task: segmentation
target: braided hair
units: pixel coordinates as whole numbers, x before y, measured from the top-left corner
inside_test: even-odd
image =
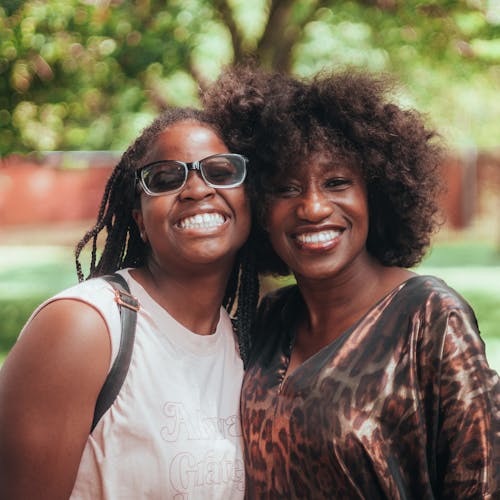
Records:
[[[124,153],[107,181],[95,224],[78,243],[75,249],[75,257],[76,271],[80,282],[85,279],[80,258],[83,249],[90,243],[91,251],[88,278],[98,277],[128,267],[139,267],[145,265],[149,246],[141,239],[138,228],[133,218],[133,209],[138,206],[138,193],[136,185],[136,171],[141,165],[141,161],[160,133],[173,124],[184,121],[192,121],[207,125],[220,136],[219,128],[206,112],[192,108],[169,108],[156,118],[141,134]],[[236,328],[241,356],[246,366],[250,346],[250,332],[258,301],[259,285],[254,252],[251,247],[251,242],[247,242],[238,252],[226,289],[223,305],[230,315],[234,313],[233,323]],[[98,241],[104,234],[106,239],[102,250],[98,258]]]

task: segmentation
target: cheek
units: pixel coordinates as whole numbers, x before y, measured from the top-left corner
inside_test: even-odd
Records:
[[[148,197],[141,200],[139,220],[142,220],[143,227],[147,230],[157,230],[158,225],[163,225],[165,222],[169,207],[168,208],[166,197],[162,196],[158,197]]]
[[[237,191],[232,193],[228,193],[228,196],[226,200],[228,204],[232,207],[238,222],[239,223],[249,228],[251,223],[251,211],[250,202],[243,188],[237,188]]]
[[[369,210],[368,201],[366,196],[360,196],[355,200],[354,205],[354,209],[356,210],[358,218],[362,224],[368,228],[369,220]]]
[[[293,207],[278,200],[267,205],[263,214],[263,226],[267,233],[268,233],[269,241],[276,252],[281,258],[285,258],[287,245],[286,230],[286,220],[293,211]]]
[[[269,232],[271,237],[273,235],[277,235],[280,230],[283,231],[284,222],[287,214],[291,214],[292,208],[279,201],[274,201],[268,203],[263,211],[262,218],[263,223],[263,227]]]
[[[368,225],[369,213],[368,199],[366,191],[363,185],[356,185],[355,188],[347,192],[346,193],[344,198],[338,201],[339,207],[348,215],[353,218],[358,226]]]
[[[151,222],[154,217],[154,212],[151,208],[151,205],[148,203],[141,203],[141,208],[140,210],[142,222],[145,227],[146,227],[151,224]]]

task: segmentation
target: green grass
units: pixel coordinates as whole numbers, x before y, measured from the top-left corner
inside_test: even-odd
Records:
[[[53,246],[39,246],[33,247],[9,246],[0,248],[0,299],[26,298],[32,296],[48,296],[77,282],[72,248]]]
[[[38,304],[55,293],[77,282],[72,249],[65,247],[0,247],[0,364],[17,337],[20,330]],[[486,344],[487,354],[491,366],[500,372],[500,255],[492,245],[475,242],[461,242],[457,243],[442,243],[435,246],[423,263],[415,270],[421,274],[432,274],[440,277],[465,297],[475,310],[481,332]]]
[[[54,246],[40,247],[29,247],[8,246],[0,248],[0,365],[12,346],[22,327],[33,311],[39,304],[57,292],[74,284],[77,280],[73,259],[73,252],[72,248]]]
[[[470,241],[459,241],[457,242],[446,242],[440,243],[431,248],[423,262],[422,266],[426,266],[443,268],[452,267],[470,267],[474,268],[481,267],[500,267],[500,250],[493,243],[489,243]]]
[[[443,243],[435,245],[424,261],[416,270],[421,274],[431,274],[439,277],[456,290],[467,300],[475,311],[482,337],[486,345],[486,355],[491,367],[500,372],[500,252],[494,244],[471,241]]]
[[[434,247],[428,256],[416,271],[422,274],[429,274],[438,276],[463,295],[473,308],[479,321],[480,329],[484,337],[500,339],[500,252],[492,245],[470,242],[440,244]]]

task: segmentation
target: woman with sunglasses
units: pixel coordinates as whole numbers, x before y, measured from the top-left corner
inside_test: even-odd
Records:
[[[96,224],[77,245],[76,261],[79,280],[83,280],[79,254],[88,242],[92,242],[89,279],[51,298],[34,312],[0,371],[0,499],[31,499],[204,498],[236,499],[243,497],[244,481],[239,413],[239,397],[250,322],[257,302],[258,284],[251,252],[245,244],[251,228],[250,208],[245,190],[246,158],[229,151],[212,119],[200,110],[176,109],[165,112],[148,127],[123,155],[106,185]],[[131,293],[139,302],[135,339],[130,366],[118,396],[90,432],[97,398],[120,346],[120,316],[111,284],[99,277],[117,271],[127,282]],[[107,233],[103,251],[97,258],[99,235]],[[236,320],[229,318],[237,297]],[[237,325],[238,341],[233,333],[232,320]]]
[[[264,272],[287,275],[292,272],[297,283],[271,293],[261,301],[255,325],[255,336],[242,388],[241,417],[244,438],[247,498],[368,499],[500,499],[500,384],[498,374],[488,366],[474,313],[462,297],[435,276],[419,276],[410,269],[423,258],[436,223],[441,148],[434,132],[426,127],[417,111],[402,109],[388,97],[388,81],[353,71],[321,75],[309,81],[239,68],[220,77],[206,100],[207,109],[219,110],[227,144],[246,155],[251,162],[261,233],[259,267]]]

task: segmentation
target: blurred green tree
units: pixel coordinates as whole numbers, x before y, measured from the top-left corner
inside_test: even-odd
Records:
[[[37,150],[104,149],[122,149],[165,105],[197,105],[199,89],[215,78],[223,65],[241,62],[251,56],[265,67],[307,76],[319,70],[351,64],[396,74],[402,83],[401,100],[428,112],[453,143],[465,145],[473,142],[484,148],[496,145],[500,134],[500,101],[497,96],[500,89],[500,3],[496,0],[251,0],[140,0],[133,2],[117,0],[3,0],[0,12],[0,154]]]

